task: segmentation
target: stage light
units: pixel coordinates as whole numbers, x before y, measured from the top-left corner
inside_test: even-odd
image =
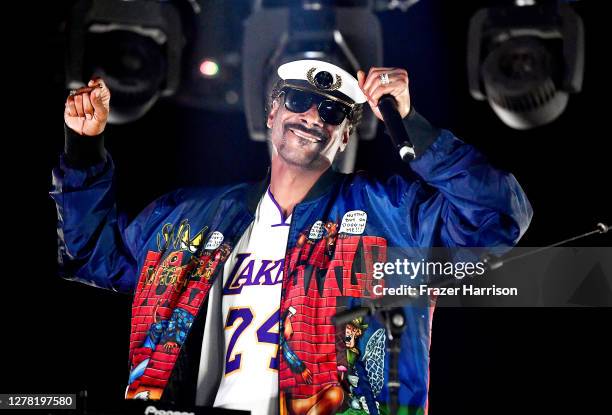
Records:
[[[250,136],[255,141],[267,141],[266,113],[267,95],[278,79],[276,68],[283,63],[299,59],[319,59],[335,64],[354,74],[359,69],[382,65],[382,36],[378,19],[367,6],[345,7],[338,7],[336,3],[328,1],[295,2],[292,6],[268,7],[258,6],[245,22],[243,50],[242,80],[245,112]],[[365,108],[362,121],[348,147],[335,162],[336,169],[345,172],[352,171],[356,155],[358,139],[371,139],[376,135],[377,120],[369,109]]]
[[[471,95],[478,100],[486,100],[500,119],[508,126],[515,129],[528,129],[547,124],[557,119],[566,108],[570,93],[576,93],[581,90],[583,74],[584,54],[584,32],[581,18],[566,4],[547,3],[535,4],[531,1],[517,1],[515,6],[495,7],[478,11],[471,19],[468,40],[468,80]]]
[[[244,1],[201,1],[202,9],[201,13],[194,15],[191,39],[186,48],[184,56],[182,84],[180,90],[173,96],[172,100],[180,105],[218,113],[239,112],[243,111],[241,68],[241,49],[243,20],[249,15],[251,9],[250,2]]]
[[[69,24],[68,59],[66,78],[68,88],[72,89],[83,85],[93,76],[99,76],[104,78],[112,93],[110,123],[119,124],[133,121],[144,115],[160,97],[173,95],[180,83],[180,73],[183,38],[180,12],[172,2],[165,2],[138,0],[131,1],[111,0],[94,0],[90,1],[78,1],[74,6]]]
[[[208,77],[212,77],[216,76],[219,72],[220,68],[218,63],[215,61],[211,59],[204,59],[200,65],[200,71],[203,76]]]

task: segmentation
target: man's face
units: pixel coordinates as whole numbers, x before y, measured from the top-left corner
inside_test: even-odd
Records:
[[[349,137],[348,118],[339,125],[332,125],[323,122],[319,116],[316,104],[312,105],[308,111],[301,113],[294,113],[286,109],[284,105],[284,96],[282,95],[273,102],[267,121],[267,125],[271,130],[271,140],[275,154],[288,164],[308,170],[323,170],[330,166],[338,151],[344,151]]]
[[[347,324],[345,328],[345,336],[344,340],[345,342],[345,346],[348,348],[354,348],[356,345],[357,338],[361,336],[362,332],[362,331],[351,324]]]

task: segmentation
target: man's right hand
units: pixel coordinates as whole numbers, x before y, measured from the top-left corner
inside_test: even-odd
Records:
[[[96,78],[89,81],[88,87],[94,87],[93,91],[74,94],[68,97],[65,105],[64,120],[67,126],[80,135],[91,136],[95,136],[100,134],[104,131],[110,110],[110,91],[101,78]]]

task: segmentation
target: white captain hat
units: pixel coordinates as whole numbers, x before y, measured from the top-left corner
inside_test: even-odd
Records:
[[[283,81],[284,85],[300,89],[305,89],[338,100],[351,107],[355,105],[364,103],[367,99],[359,87],[357,79],[348,72],[341,68],[328,62],[317,60],[298,60],[289,62],[279,66],[277,73]]]

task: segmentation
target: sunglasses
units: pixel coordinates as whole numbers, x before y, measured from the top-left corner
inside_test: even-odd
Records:
[[[312,92],[291,88],[284,88],[283,91],[285,95],[284,103],[286,109],[294,113],[303,113],[308,111],[314,103],[317,107],[319,116],[325,123],[333,125],[338,125],[342,123],[346,117],[351,114],[351,108],[341,102],[333,100]]]

